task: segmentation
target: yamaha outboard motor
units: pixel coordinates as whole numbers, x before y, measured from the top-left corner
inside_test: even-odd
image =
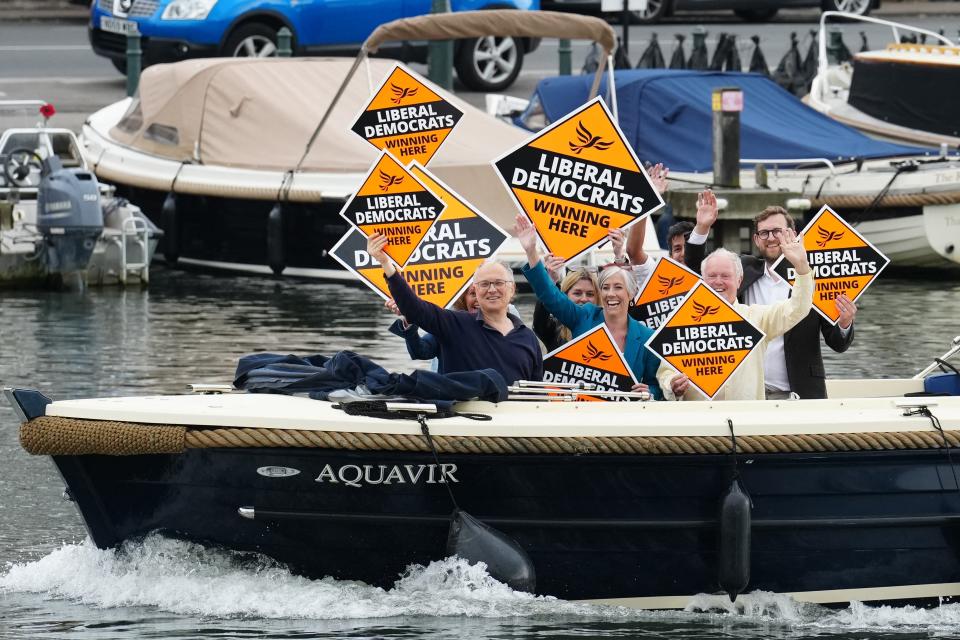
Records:
[[[64,169],[58,157],[52,156],[44,160],[41,181],[38,188],[37,213],[37,230],[43,234],[46,246],[46,260],[49,273],[83,272],[87,269],[97,241],[102,233],[104,225],[98,183],[94,175],[88,171]]]

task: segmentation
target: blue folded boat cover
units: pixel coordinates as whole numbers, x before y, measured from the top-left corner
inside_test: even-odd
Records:
[[[391,373],[373,361],[350,351],[340,351],[331,356],[315,355],[305,357],[267,353],[255,353],[240,358],[235,375],[234,387],[256,393],[306,394],[315,399],[326,400],[331,391],[365,386],[371,393],[389,396],[399,396],[412,400],[434,402],[448,406],[454,401],[477,399],[498,402],[507,399],[507,385],[502,375],[493,369],[442,374],[425,370],[416,370],[410,374]]]
[[[833,162],[934,153],[930,150],[875,140],[814,110],[767,78],[758,74],[654,69],[650,70],[622,70],[615,73],[620,126],[639,158],[652,163],[662,162],[674,172],[712,172],[712,124],[711,95],[714,88],[740,88],[744,94],[744,109],[741,115],[741,159],[787,159],[826,158]],[[539,101],[549,122],[555,122],[587,101],[593,75],[552,77],[539,82],[534,97]],[[599,95],[605,96],[608,76],[604,76]]]

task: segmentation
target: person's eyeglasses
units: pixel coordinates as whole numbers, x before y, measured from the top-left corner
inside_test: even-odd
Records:
[[[757,230],[756,234],[759,238],[764,240],[768,239],[771,235],[778,236],[782,236],[788,230],[785,228],[774,228],[772,229]]]
[[[510,281],[501,279],[491,280],[478,281],[474,284],[479,291],[486,291],[492,288],[499,290],[504,290]]]

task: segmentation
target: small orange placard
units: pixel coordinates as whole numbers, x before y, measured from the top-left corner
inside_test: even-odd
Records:
[[[803,230],[802,237],[807,256],[815,277],[815,288],[813,298],[814,309],[835,325],[839,315],[835,300],[840,294],[846,294],[852,301],[856,301],[889,263],[889,259],[829,207],[825,205]],[[775,271],[793,286],[795,273],[791,265],[782,256],[774,265]]]
[[[664,204],[622,132],[600,98],[597,98],[535,135],[532,139],[495,160],[494,165],[500,177],[520,208],[531,221],[548,251],[569,261],[605,240],[610,228],[626,228],[641,220]]]
[[[388,151],[406,165],[414,161],[426,165],[435,154],[462,117],[463,112],[441,96],[416,74],[399,63],[387,77],[378,89],[370,102],[358,116],[352,130],[378,149]]]
[[[637,380],[605,325],[601,324],[544,356],[544,382],[553,383],[593,385],[591,393],[578,394],[578,398],[585,400],[625,400],[629,398],[604,397],[601,391],[630,391]]]
[[[405,265],[414,251],[444,210],[444,202],[436,196],[417,178],[387,153],[382,153],[365,178],[357,192],[347,202],[340,214],[366,237],[382,232],[388,239],[386,254],[401,266]]]
[[[630,312],[631,316],[652,329],[660,327],[679,304],[688,291],[699,281],[699,276],[685,266],[666,256],[659,260],[653,271],[638,293]]]
[[[764,337],[762,332],[701,281],[698,281],[669,318],[646,343],[647,348],[690,379],[690,383],[708,397],[713,398],[752,351],[759,346]]]

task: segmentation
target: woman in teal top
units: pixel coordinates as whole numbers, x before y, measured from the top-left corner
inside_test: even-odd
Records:
[[[637,291],[637,286],[632,274],[619,267],[609,267],[599,274],[599,290],[597,298],[601,306],[591,303],[576,305],[555,286],[539,256],[536,233],[531,221],[519,214],[516,219],[515,233],[527,254],[528,264],[522,270],[534,292],[550,313],[571,330],[573,336],[579,336],[601,323],[605,324],[635,375],[640,379],[640,383],[634,386],[634,391],[649,391],[654,399],[664,399],[655,376],[661,360],[643,346],[653,333],[651,329],[629,317],[628,309]]]

